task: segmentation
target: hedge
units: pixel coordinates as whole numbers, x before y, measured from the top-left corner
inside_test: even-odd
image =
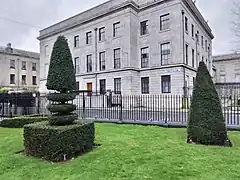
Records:
[[[25,151],[26,155],[36,157],[45,160],[53,162],[58,162],[71,159],[91,150],[92,150],[94,142],[95,134],[95,130],[94,123],[82,123],[79,121],[74,121],[73,125],[63,126],[50,126],[48,122],[42,122],[33,124],[25,125],[24,128],[24,141]]]
[[[0,127],[11,128],[23,128],[23,126],[27,124],[31,124],[37,122],[47,121],[48,119],[48,117],[44,116],[38,116],[34,115],[36,116],[25,116],[10,118],[2,119],[4,120],[0,121]]]

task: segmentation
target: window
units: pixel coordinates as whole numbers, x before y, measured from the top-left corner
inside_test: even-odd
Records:
[[[149,94],[149,77],[145,77],[141,78],[141,90],[142,94]]]
[[[47,44],[44,48],[44,55],[47,56],[49,55],[49,46]]]
[[[144,21],[140,23],[140,34],[143,35],[148,34],[148,21]]]
[[[105,39],[105,27],[103,27],[99,29],[99,41],[104,41]]]
[[[77,81],[76,84],[76,91],[80,90],[79,89],[79,81]]]
[[[87,58],[87,72],[92,72],[92,55],[87,55],[86,60]]]
[[[10,74],[10,84],[15,84],[15,74]]]
[[[106,92],[106,81],[107,80],[103,79],[101,80],[100,81],[100,94],[105,94]]]
[[[192,36],[194,39],[194,25],[192,23]]]
[[[163,31],[161,30],[166,30],[170,28],[170,14],[167,14],[160,16],[160,30]]]
[[[75,73],[78,74],[80,73],[80,61],[79,57],[75,57],[74,59],[75,69]]]
[[[196,79],[197,78],[193,77],[193,88],[196,80]]]
[[[199,43],[199,31],[197,29],[196,39],[197,37],[197,43]]]
[[[26,61],[22,61],[22,70],[26,70]]]
[[[105,63],[106,59],[105,60],[106,56],[105,58],[105,52],[100,52],[99,55],[99,60],[100,64],[99,62],[100,66],[100,71],[102,71],[106,69]]]
[[[203,49],[204,47],[204,39],[202,35],[201,37],[201,45]]]
[[[120,34],[120,22],[116,22],[118,23],[114,23],[113,26],[113,37],[118,37]]]
[[[47,78],[49,65],[50,64],[46,63],[44,65],[44,78]]]
[[[202,62],[204,62],[204,56],[202,56]]]
[[[92,32],[90,31],[91,32],[87,32],[86,35],[86,44],[90,44],[88,45],[92,44]]]
[[[32,76],[32,85],[37,85],[37,81],[36,76]]]
[[[36,63],[32,63],[32,71],[36,71]]]
[[[22,75],[22,85],[26,85],[26,75]]]
[[[74,47],[77,48],[79,47],[79,35],[75,36],[74,37]]]
[[[15,69],[15,60],[10,60],[10,67],[11,69]]]
[[[205,40],[205,50],[207,53],[208,50],[208,46],[207,48],[208,44],[208,42],[209,41]]]
[[[196,50],[192,49],[192,67],[195,67],[195,51]]]
[[[162,89],[162,93],[171,93],[171,79],[170,75],[163,75],[165,76],[161,76],[161,81]]]
[[[163,43],[165,44],[161,44],[161,65],[165,65],[169,64],[170,54],[170,43]]]
[[[141,68],[147,68],[149,65],[149,48],[147,47],[143,48],[141,48]]]
[[[114,81],[114,90],[115,94],[121,94],[121,78],[115,78]]]
[[[121,67],[120,51],[120,48],[116,49],[114,49],[114,68],[117,69]]]
[[[189,18],[185,17],[185,31],[188,32],[188,19]]]
[[[185,60],[186,58],[185,62],[188,66],[188,46],[189,48],[188,44],[186,44],[185,48],[186,46],[185,51],[186,55],[185,53]]]

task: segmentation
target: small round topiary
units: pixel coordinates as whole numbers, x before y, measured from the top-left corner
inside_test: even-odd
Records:
[[[67,115],[53,115],[49,116],[49,124],[55,126],[60,126],[69,125],[73,123],[74,121],[78,119],[78,115],[74,113]]]
[[[53,113],[64,114],[62,115],[67,114],[68,114],[76,110],[76,105],[72,104],[48,104],[47,107],[48,110]]]

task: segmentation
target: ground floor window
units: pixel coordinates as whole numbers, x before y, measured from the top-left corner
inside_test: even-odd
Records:
[[[169,75],[163,75],[165,76],[161,76],[162,91],[162,93],[171,93],[171,76]]]

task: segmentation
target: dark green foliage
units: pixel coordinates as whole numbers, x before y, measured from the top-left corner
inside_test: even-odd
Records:
[[[228,140],[226,127],[218,94],[216,90],[210,75],[204,62],[200,62],[198,70],[195,84],[193,92],[192,102],[191,104],[187,130],[187,142],[193,142],[198,144],[211,145],[225,145]]]
[[[0,127],[13,128],[22,128],[24,125],[33,123],[37,122],[48,121],[48,117],[38,116],[40,117],[35,116],[37,117],[26,116],[22,116],[24,117],[17,117],[4,119],[1,121],[0,122]]]
[[[62,115],[67,114],[68,114],[76,110],[76,105],[72,104],[48,104],[47,107],[48,110],[53,113],[64,114]]]
[[[60,102],[65,102],[70,101],[75,99],[76,95],[75,93],[60,93],[62,94],[58,93],[51,93],[47,95],[47,99],[51,101]]]
[[[49,161],[56,162],[63,161],[65,155],[66,161],[81,154],[92,150],[95,136],[95,132],[94,123],[83,123],[75,121],[72,125],[66,126],[51,126],[46,122],[38,123],[24,126],[24,137],[25,153],[28,155],[44,159]]]
[[[48,117],[49,123],[51,125],[61,126],[68,125],[72,124],[73,122],[74,121],[78,119],[78,115],[73,113],[74,114],[62,115],[52,115]]]
[[[56,42],[55,42],[51,56],[49,69],[46,86],[47,86],[47,89],[51,90],[55,90],[60,92],[62,93],[66,93],[67,91],[71,91],[76,89],[76,81],[74,67],[72,59],[72,57],[68,44],[67,39],[63,36],[59,36]]]

